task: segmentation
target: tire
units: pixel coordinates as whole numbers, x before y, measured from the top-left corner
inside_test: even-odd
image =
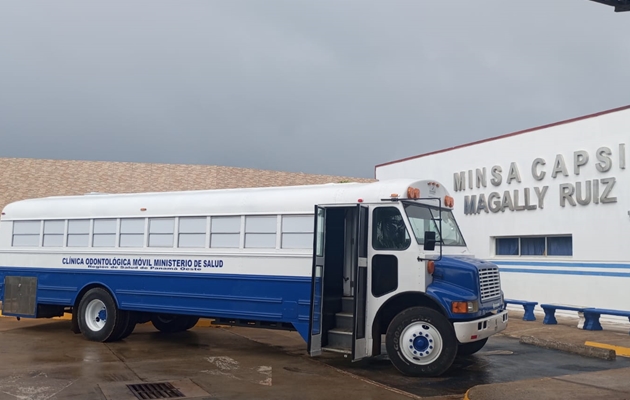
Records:
[[[187,325],[189,325],[191,318],[190,316],[182,315],[160,314],[154,314],[151,319],[151,321],[155,328],[164,333],[172,333],[181,332],[191,328]]]
[[[135,328],[135,323],[133,319],[133,312],[129,311],[120,310],[121,316],[121,322],[120,327],[117,328],[108,341],[112,342],[121,340],[128,336],[131,332],[128,330]]]
[[[81,332],[78,322],[78,305],[77,307],[73,307],[72,313],[71,324],[71,331],[76,334],[80,334]]]
[[[151,321],[152,314],[151,313],[141,312],[136,312],[137,320],[137,324],[143,324],[147,323]]]
[[[422,307],[414,307],[405,310],[398,314],[389,325],[386,336],[386,346],[388,355],[394,367],[404,375],[418,377],[439,376],[448,370],[452,364],[457,354],[458,344],[453,327],[446,317],[437,311]]]
[[[471,355],[477,352],[483,348],[489,339],[487,338],[481,340],[469,343],[459,344],[458,349],[457,356],[466,356]]]
[[[119,338],[121,340],[127,338],[134,330],[136,326],[138,320],[137,313],[131,312],[129,314],[129,319],[127,324],[125,328],[121,334]]]
[[[95,288],[90,290],[84,295],[80,301],[77,321],[80,331],[88,340],[102,342],[117,341],[126,326],[129,315],[128,311],[119,310],[113,298],[108,291],[102,288]]]
[[[198,322],[199,321],[199,317],[195,317],[191,316],[189,317],[189,321],[185,329],[186,330],[192,329]]]

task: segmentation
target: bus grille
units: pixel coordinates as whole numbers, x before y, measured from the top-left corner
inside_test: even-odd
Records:
[[[501,287],[499,271],[498,267],[490,267],[492,268],[479,269],[479,280],[481,299],[482,302],[487,300],[496,298],[501,296]]]

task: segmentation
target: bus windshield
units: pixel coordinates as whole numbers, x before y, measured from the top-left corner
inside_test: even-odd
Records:
[[[436,232],[436,240],[446,246],[466,246],[465,242],[453,215],[452,211],[438,208],[416,203],[405,203],[404,207],[418,244],[424,245],[424,232],[429,231]],[[441,227],[442,233],[440,230],[439,218],[442,219]]]

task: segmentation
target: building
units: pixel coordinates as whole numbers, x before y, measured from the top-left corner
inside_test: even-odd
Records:
[[[0,209],[10,202],[24,199],[50,196],[86,194],[91,192],[118,193],[161,191],[190,190],[299,185],[350,181],[365,182],[374,181],[367,179],[250,169],[219,166],[158,164],[119,162],[53,160],[16,158],[0,158]]]
[[[590,0],[592,1],[614,7],[614,12],[619,12],[630,11],[630,0]]]
[[[630,310],[630,247],[628,243],[630,232],[630,106],[603,112],[383,164],[375,166],[376,179],[427,176],[445,184],[455,199],[455,213],[470,250],[478,257],[491,260],[500,266],[502,282],[506,298]]]

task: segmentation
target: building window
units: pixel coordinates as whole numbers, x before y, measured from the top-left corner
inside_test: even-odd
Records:
[[[495,238],[495,251],[496,255],[505,256],[572,256],[572,235],[565,236],[532,236]]]
[[[12,246],[17,247],[39,247],[40,243],[41,221],[15,221],[13,224],[13,235]]]
[[[115,247],[116,241],[117,223],[117,219],[96,219],[93,223],[93,230],[92,247]]]
[[[312,215],[297,215],[293,216],[282,216],[282,227],[281,248],[288,249],[312,249],[313,245],[313,234],[314,220]]]
[[[211,217],[211,230],[210,247],[217,248],[240,248],[241,217]]]
[[[144,247],[144,242],[145,218],[130,218],[128,219],[121,219],[120,236],[120,247]]]
[[[202,248],[206,247],[206,231],[207,217],[183,217],[179,219],[179,232],[178,247],[187,248]]]
[[[520,240],[521,251],[521,255],[526,256],[541,256],[545,255],[546,244],[545,241],[545,237],[521,237]]]
[[[149,221],[149,247],[173,247],[174,239],[174,218],[151,218]]]
[[[68,228],[67,247],[89,247],[89,240],[90,220],[68,220]]]
[[[277,217],[276,216],[247,216],[245,223],[245,248],[276,248]]]
[[[44,232],[43,247],[63,247],[63,240],[65,228],[65,221],[61,220],[57,220],[53,221],[44,221]]]
[[[496,255],[502,255],[519,256],[519,238],[496,238],[495,242],[496,244]]]
[[[547,238],[547,254],[551,256],[572,256],[572,236],[551,236]]]

